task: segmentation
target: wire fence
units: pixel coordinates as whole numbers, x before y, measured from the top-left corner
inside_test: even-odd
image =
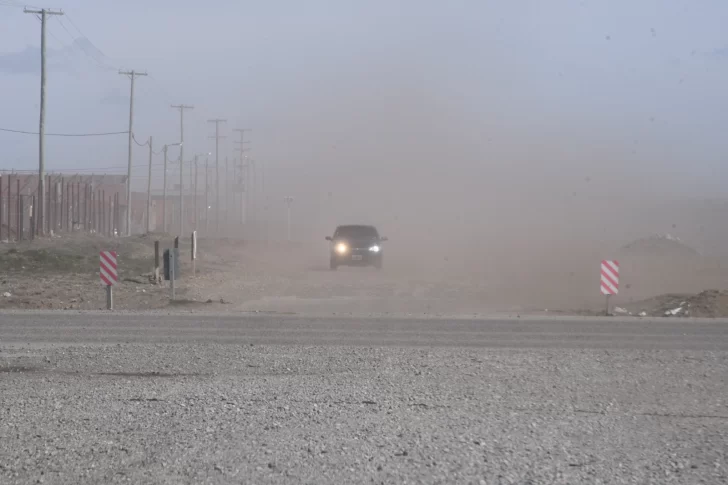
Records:
[[[105,183],[105,176],[88,177],[76,175],[71,176],[57,175],[47,176],[43,197],[39,196],[38,176],[5,173],[0,175],[0,241],[15,241],[32,240],[39,235],[55,235],[65,233],[82,232],[95,233],[112,237],[121,235],[124,228],[124,220],[127,208],[123,201],[123,185],[116,183]]]

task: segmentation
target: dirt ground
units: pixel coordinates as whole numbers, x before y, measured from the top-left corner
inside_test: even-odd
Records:
[[[135,236],[130,238],[107,239],[94,235],[80,234],[17,244],[0,244],[0,309],[104,309],[105,293],[98,276],[98,251],[114,250],[119,253],[120,281],[115,290],[115,309],[178,309],[197,311],[271,312],[325,315],[477,316],[498,313],[596,314],[603,311],[603,296],[598,293],[598,257],[568,249],[541,261],[499,257],[497,252],[486,258],[465,262],[455,254],[433,252],[426,260],[396,245],[386,249],[385,267],[381,272],[370,268],[341,268],[334,273],[328,270],[328,247],[325,242],[311,245],[200,239],[196,275],[192,276],[189,241],[181,242],[182,276],[177,285],[177,299],[171,302],[169,285],[153,283],[154,241],[159,240],[162,249],[173,246],[172,235]],[[611,300],[616,313],[650,316],[728,316],[728,294],[717,291],[728,287],[728,273],[718,263],[696,256],[677,262],[668,254],[671,264],[626,253],[623,257],[621,293]],[[679,312],[665,313],[683,307]]]

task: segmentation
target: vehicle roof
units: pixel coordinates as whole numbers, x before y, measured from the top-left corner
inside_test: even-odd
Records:
[[[358,228],[375,229],[375,226],[371,225],[354,224],[350,224],[348,225],[340,225],[335,229],[348,228]]]

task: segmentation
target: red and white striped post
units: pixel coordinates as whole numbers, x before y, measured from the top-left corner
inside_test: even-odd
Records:
[[[609,302],[610,296],[618,294],[619,286],[619,262],[612,260],[603,260],[601,263],[601,291],[606,297],[606,315],[609,316]]]
[[[100,279],[102,284],[106,286],[107,292],[107,310],[113,310],[113,287],[118,281],[117,253],[113,251],[100,251]]]

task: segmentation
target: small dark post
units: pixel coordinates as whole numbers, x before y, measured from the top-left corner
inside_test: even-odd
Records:
[[[177,249],[179,248],[179,236],[176,236],[174,240],[174,248]]]
[[[113,286],[109,285],[108,284],[106,288],[107,304],[107,310],[113,310]]]

